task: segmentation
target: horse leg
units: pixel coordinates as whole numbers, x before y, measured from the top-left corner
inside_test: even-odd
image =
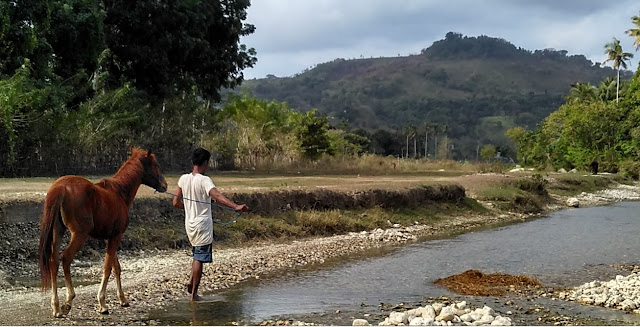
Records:
[[[126,298],[122,289],[120,276],[121,274],[121,269],[117,253],[114,253],[114,270],[117,287],[118,296],[122,307],[129,307],[129,304]]]
[[[108,280],[110,276],[112,268],[115,266],[115,262],[117,258],[116,253],[117,248],[119,245],[122,237],[122,233],[115,238],[107,241],[107,251],[105,257],[105,264],[104,268],[103,277],[98,295],[98,299],[100,306],[100,314],[108,314],[109,312],[106,306],[105,301],[106,291]]]
[[[82,233],[76,232],[71,232],[71,236],[70,241],[67,247],[62,254],[62,262],[67,293],[66,302],[61,308],[62,314],[65,315],[71,310],[72,302],[76,295],[72,283],[70,268],[71,263],[77,253],[84,244],[88,236],[88,235]]]
[[[100,306],[99,313],[104,314],[108,314],[109,312],[106,306],[105,301],[105,297],[108,280],[110,276],[113,263],[113,257],[110,252],[110,247],[108,246],[107,252],[105,256],[105,262],[104,266],[103,277],[101,283],[100,289],[97,296]]]
[[[60,312],[59,306],[59,302],[57,290],[57,277],[59,265],[59,251],[63,234],[63,229],[61,225],[54,221],[54,227],[52,250],[50,270],[49,272],[51,277],[51,288],[52,292],[51,303],[52,312],[53,316],[58,318],[63,317],[63,313]]]

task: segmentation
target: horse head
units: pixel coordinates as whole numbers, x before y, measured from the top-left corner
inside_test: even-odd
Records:
[[[145,154],[147,155],[143,154],[140,158],[143,167],[142,184],[146,185],[154,189],[159,192],[165,192],[167,189],[167,183],[164,177],[161,173],[155,156],[150,150]]]

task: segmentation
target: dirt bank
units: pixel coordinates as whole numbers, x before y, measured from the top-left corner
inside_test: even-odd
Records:
[[[68,318],[50,319],[49,294],[39,293],[38,284],[24,287],[20,289],[10,288],[0,292],[0,324],[7,325],[104,325],[115,324],[138,325],[155,324],[146,316],[150,310],[160,308],[169,302],[185,298],[184,284],[188,277],[188,269],[191,260],[189,251],[182,250],[156,252],[152,251],[132,253],[121,256],[125,292],[129,298],[132,307],[120,308],[117,303],[112,281],[106,295],[112,315],[104,316],[97,314],[96,285],[77,286],[77,297]],[[522,221],[537,217],[530,214],[490,212],[486,214],[457,216],[450,219],[437,221],[429,225],[418,225],[348,234],[321,238],[310,238],[292,241],[278,240],[252,244],[244,247],[214,250],[214,264],[206,266],[203,279],[204,292],[224,288],[251,279],[268,277],[298,267],[323,264],[327,260],[373,248],[403,244],[425,236],[446,235],[492,224]],[[101,263],[94,260],[76,261],[73,269],[76,283],[98,282],[101,272]],[[608,197],[606,192],[593,197],[582,196],[577,198],[591,201],[589,205],[602,204],[638,195],[638,187],[628,188],[618,188],[615,198]],[[27,263],[31,258],[16,253],[15,260],[7,264],[15,265],[28,274],[36,273],[35,267]],[[25,226],[16,225],[9,233],[23,233]],[[559,204],[551,205],[548,210],[562,209],[562,198],[557,198]]]

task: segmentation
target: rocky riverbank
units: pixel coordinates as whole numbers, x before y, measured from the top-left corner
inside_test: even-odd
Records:
[[[49,294],[40,294],[38,286],[8,289],[0,292],[0,302],[3,303],[0,316],[0,325],[105,325],[114,324],[137,325],[152,325],[156,322],[148,318],[148,311],[155,309],[160,309],[168,303],[186,298],[184,284],[188,279],[190,260],[189,251],[144,252],[121,256],[120,260],[123,268],[123,286],[131,304],[130,308],[120,308],[117,304],[113,282],[107,291],[108,303],[112,314],[107,316],[97,314],[96,285],[79,285],[76,289],[77,297],[67,318],[50,319]],[[323,264],[330,259],[371,249],[402,244],[424,237],[433,236],[444,236],[482,226],[501,223],[510,223],[535,218],[536,215],[509,213],[496,214],[489,213],[484,215],[459,216],[426,225],[400,226],[322,238],[314,238],[285,242],[272,241],[252,244],[244,247],[214,250],[214,264],[206,265],[202,284],[205,292],[229,287],[243,281],[265,278],[299,267]],[[618,186],[614,191],[598,192],[593,195],[582,195],[577,198],[584,203],[580,206],[602,204],[636,197],[640,194],[637,187]],[[86,283],[98,281],[101,274],[101,262],[76,262],[73,269],[76,283],[80,280]],[[37,267],[25,265],[23,269],[35,274]],[[553,205],[549,210],[560,209],[563,205]],[[24,310],[27,305],[30,310]]]

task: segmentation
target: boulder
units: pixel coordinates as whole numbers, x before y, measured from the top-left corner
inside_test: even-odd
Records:
[[[567,199],[567,206],[577,208],[579,207],[580,203],[578,199],[574,197]]]
[[[389,322],[394,325],[403,324],[408,324],[408,315],[404,312],[391,312],[389,316]]]
[[[422,317],[427,318],[432,320],[436,320],[435,319],[437,315],[435,310],[432,306],[428,305],[427,307],[426,305],[422,311]]]
[[[444,306],[442,303],[434,303],[431,305],[434,310],[435,310],[436,315],[440,314],[440,312]]]
[[[417,317],[413,319],[409,322],[410,327],[411,326],[422,326],[427,325],[426,323],[426,319],[422,317]]]
[[[368,321],[364,319],[356,319],[354,320],[353,321],[352,326],[368,326],[370,325]]]

